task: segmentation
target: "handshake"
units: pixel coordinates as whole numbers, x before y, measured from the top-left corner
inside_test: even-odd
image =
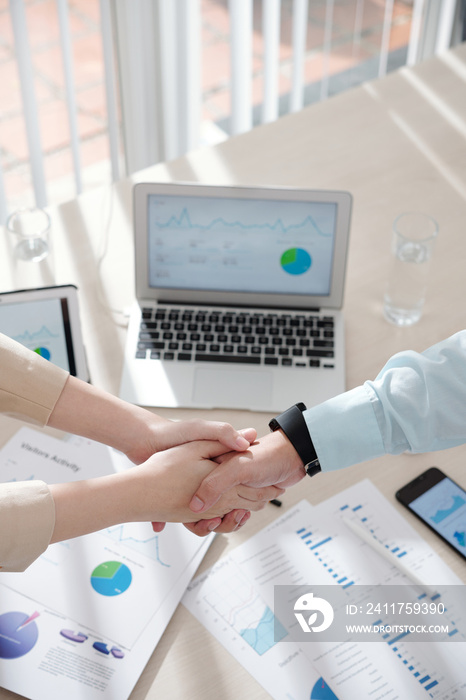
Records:
[[[162,530],[166,522],[182,522],[197,535],[205,535],[212,531],[231,532],[246,522],[251,511],[258,510],[305,475],[302,459],[284,433],[278,430],[258,440],[254,428],[238,432],[226,423],[199,421],[174,422],[129,403],[78,379],[0,333],[1,374],[0,379],[0,412],[94,440],[110,446],[124,453],[136,465],[126,471],[86,480],[47,485],[40,480],[0,485],[0,525],[12,535],[0,542],[0,568],[4,571],[22,571],[51,543],[66,540],[126,522],[152,522],[155,531]]]
[[[165,455],[164,460],[170,458],[172,475],[174,479],[173,490],[180,496],[182,491],[188,495],[189,507],[187,512],[179,513],[177,520],[184,521],[187,528],[199,536],[204,536],[213,531],[224,533],[231,532],[242,526],[249,518],[252,511],[260,510],[271,500],[284,493],[285,489],[300,480],[305,474],[302,461],[286,436],[280,431],[273,432],[260,439],[256,439],[257,432],[251,428],[238,433],[226,423],[191,423],[191,429],[202,428],[216,434],[216,440],[196,440],[177,447],[172,447]],[[153,522],[153,528],[157,533],[163,529],[164,522]]]
[[[238,431],[228,424],[198,420],[175,422],[123,401],[82,382],[70,376],[48,420],[48,426],[73,432],[109,445],[123,452],[136,466],[120,473],[79,482],[49,485],[55,508],[55,522],[51,542],[72,538],[124,522],[152,522],[154,531],[161,532],[166,522],[182,522],[195,534],[203,537],[213,531],[225,533],[238,529],[247,521],[252,511],[259,510],[306,475],[302,460],[290,441],[280,429],[258,439],[254,428]]]

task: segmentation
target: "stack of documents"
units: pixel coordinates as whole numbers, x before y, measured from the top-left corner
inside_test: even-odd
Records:
[[[297,591],[303,586],[337,586],[346,591],[355,586],[412,586],[414,581],[355,534],[345,523],[346,518],[356,519],[395,557],[403,561],[403,570],[415,572],[415,578],[428,584],[455,586],[463,583],[370,482],[366,480],[314,507],[303,501],[217,563],[213,568],[192,582],[182,601],[191,612],[276,700],[381,700],[466,697],[466,641],[412,642],[409,634],[388,634],[372,643],[355,641],[319,642],[317,633],[309,643],[298,643],[274,615],[274,588],[279,585],[295,586]],[[382,622],[386,611],[382,609],[373,621]],[[420,600],[428,595],[418,591]]]
[[[169,524],[161,534],[153,533],[150,523],[131,523],[110,528],[91,535],[52,545],[25,573],[0,573],[0,674],[2,686],[33,700],[47,700],[60,697],[69,700],[126,699],[139,677],[212,540],[198,538],[180,525]],[[131,464],[123,456],[102,445],[70,435],[68,441],[54,438],[24,426],[0,452],[0,477],[3,482],[38,479],[51,483],[85,479],[106,474]]]

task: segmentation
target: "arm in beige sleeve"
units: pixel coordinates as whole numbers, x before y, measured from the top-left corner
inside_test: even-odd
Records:
[[[4,335],[0,333],[0,413],[4,413],[14,417],[45,425],[67,381],[69,374],[64,370],[56,366]]]
[[[55,521],[55,510],[53,498],[47,485],[41,481],[29,481],[0,484],[0,571],[23,571],[47,548],[53,532]]]
[[[229,424],[200,421],[174,422],[123,401],[76,378],[0,333],[0,412],[43,425],[47,425],[97,440],[121,450],[136,463],[143,463],[153,454],[159,452],[161,462],[171,463],[163,451],[175,446],[187,444],[183,459],[184,469],[198,465],[196,441],[217,441],[221,452],[246,449],[256,436],[256,430],[236,431]],[[138,505],[142,495],[134,489],[129,490],[123,476],[111,475],[107,479],[91,480],[85,484],[46,485],[42,482],[0,484],[0,566],[5,570],[23,570],[44,551],[50,541],[77,536],[99,528],[97,514],[103,511],[102,503],[113,504],[106,514],[107,522],[125,522],[125,513],[139,514]],[[147,507],[145,512],[159,519],[187,521],[178,505],[166,511],[154,500],[152,509]],[[151,490],[153,481],[162,489],[165,473],[149,470]],[[181,500],[181,482],[189,483],[185,474],[178,472],[176,481],[170,482]],[[246,498],[241,501],[242,516],[251,502]],[[131,485],[140,481],[135,471],[128,478]],[[83,504],[88,508],[88,517],[82,518]],[[216,512],[215,527],[222,519]],[[71,517],[71,503],[77,516]],[[232,523],[224,531],[229,531],[236,526]],[[115,493],[119,496],[111,500],[110,493]]]
[[[55,511],[54,502],[48,486],[43,481],[30,481],[0,484],[0,571],[23,571],[47,548],[54,528],[55,520]],[[57,367],[4,335],[0,333],[0,412],[41,425],[46,424],[65,385],[69,376],[67,372]]]
[[[201,440],[177,446],[156,454],[142,464],[126,471],[77,482],[47,485],[42,482],[34,481],[0,485],[0,565],[4,571],[22,571],[44,551],[50,542],[56,542],[84,535],[119,523],[160,521],[191,522],[194,517],[188,505],[191,497],[203,478],[218,465],[213,460],[225,449],[218,441]],[[263,489],[260,500],[252,501],[248,489],[239,487],[223,495],[214,508],[207,513],[208,518],[218,523],[226,513],[239,509],[258,510],[264,507],[273,493]]]
[[[101,442],[122,451],[135,463],[141,463],[149,458],[153,453],[196,440],[216,440],[223,444],[226,451],[245,451],[258,435],[254,429],[236,430],[228,423],[198,420],[188,421],[171,421],[140,407],[124,401],[73,376],[0,333],[0,412],[18,418],[79,435]]]

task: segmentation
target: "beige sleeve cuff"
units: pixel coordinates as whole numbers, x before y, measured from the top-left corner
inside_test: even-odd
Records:
[[[0,333],[0,413],[5,413],[17,418],[25,419],[45,426],[69,376],[66,371],[54,365],[37,354]]]
[[[48,546],[53,532],[55,521],[55,508],[53,498],[47,485],[41,481],[29,481],[0,484],[0,571],[24,571]]]

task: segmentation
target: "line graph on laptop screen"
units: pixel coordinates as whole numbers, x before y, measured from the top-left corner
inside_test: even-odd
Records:
[[[333,203],[182,196],[170,195],[150,195],[148,208],[149,244],[149,278],[151,287],[162,288],[296,294],[328,295],[330,291],[337,211],[337,205]]]

